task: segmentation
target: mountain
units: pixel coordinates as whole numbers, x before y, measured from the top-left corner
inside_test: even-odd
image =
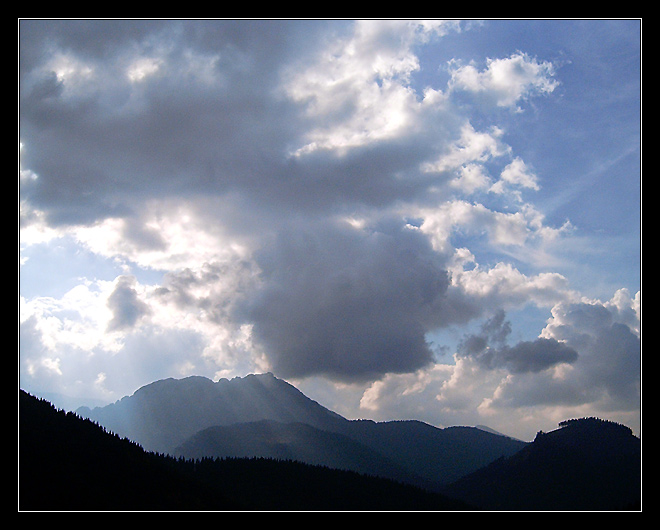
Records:
[[[270,404],[238,402],[230,410],[258,416],[260,410],[288,421],[263,418],[202,428],[191,435],[169,437],[173,439],[185,438],[171,455],[146,450],[134,440],[72,412],[67,413],[21,391],[19,405],[19,510],[375,510],[600,511],[641,509],[641,442],[627,426],[595,418],[565,420],[554,432],[539,432],[533,442],[525,443],[468,426],[439,429],[419,421],[374,422],[367,420],[347,420],[309,399],[287,383],[268,375],[232,380],[234,396],[269,398]],[[224,403],[215,396],[217,383],[197,378],[157,382],[116,403],[132,413],[131,427],[142,417],[146,424],[160,418],[160,439],[166,427],[192,429],[211,420],[204,414],[223,415],[206,401]],[[288,419],[303,416],[317,425]],[[180,416],[184,411],[193,417]]]
[[[350,422],[349,435],[428,482],[432,482],[439,486],[452,482],[502,457],[515,454],[525,446],[526,442],[486,432],[474,427],[459,426],[443,428],[438,428],[417,420],[377,422],[369,420],[358,420]]]
[[[78,414],[97,422],[113,432],[139,443],[147,450],[188,457],[273,456],[295,459],[306,463],[327,465],[360,472],[368,472],[430,488],[437,488],[474,471],[500,457],[512,455],[525,446],[524,442],[486,432],[472,427],[455,427],[440,429],[419,421],[374,422],[367,420],[348,420],[310,399],[290,384],[269,373],[213,382],[203,377],[161,380],[141,388],[132,395],[104,408],[78,409]],[[266,419],[271,423],[255,423]]]
[[[475,427],[478,429],[494,434],[501,436],[507,436],[508,438],[508,435],[502,433],[485,425],[476,425]]]
[[[276,378],[270,373],[256,375],[252,374],[242,378],[222,379],[215,383],[206,377],[194,376],[181,379],[165,379],[143,386],[133,394],[107,406],[90,409],[83,407],[76,410],[79,415],[93,420],[114,432],[137,442],[149,451],[170,453],[188,438],[203,429],[214,426],[257,421],[266,419],[285,423],[298,422],[328,430],[337,430],[337,425],[349,421],[307,397],[289,383]]]
[[[295,461],[337,469],[353,471],[373,476],[377,476],[430,488],[434,485],[408,471],[394,461],[383,456],[369,447],[343,434],[321,430],[303,423],[283,423],[270,420],[262,420],[255,422],[239,423],[227,426],[216,426],[200,431],[187,440],[174,451],[174,456],[183,456],[187,458],[220,457],[224,458],[257,457]]]
[[[192,511],[311,510],[432,511],[469,509],[466,504],[421,489],[384,479],[295,462],[266,459],[217,459],[185,460],[146,451],[134,442],[110,433],[100,426],[73,413],[57,409],[47,401],[30,395],[21,390],[19,394],[19,511]]]
[[[558,429],[547,433],[539,432],[534,441],[512,456],[496,460],[489,465],[455,482],[444,489],[445,493],[457,499],[469,499],[474,505],[487,510],[609,510],[639,509],[641,505],[641,440],[633,435],[628,427],[613,422],[592,418],[562,421]]]

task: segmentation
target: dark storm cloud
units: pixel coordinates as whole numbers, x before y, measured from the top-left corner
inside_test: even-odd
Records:
[[[20,21],[20,139],[25,146],[21,164],[40,177],[21,189],[22,196],[44,212],[50,222],[66,223],[89,222],[108,216],[125,216],[138,209],[141,199],[227,193],[237,190],[255,194],[279,184],[288,144],[297,137],[296,118],[300,111],[277,92],[281,67],[292,51],[301,51],[300,40],[306,38],[306,50],[314,49],[312,22],[291,26],[288,22],[213,21],[160,23],[156,21]],[[132,83],[126,72],[146,60],[147,76]]]
[[[87,224],[110,216],[127,218],[140,215],[142,202],[149,199],[224,196],[234,194],[265,215],[295,210],[314,215],[354,205],[380,207],[422,196],[436,175],[422,176],[418,170],[420,162],[428,158],[451,118],[431,119],[413,134],[358,147],[341,156],[322,150],[297,158],[289,155],[306,142],[305,135],[319,124],[307,115],[305,104],[291,100],[283,87],[326,42],[320,29],[331,23],[324,21],[216,21],[22,21],[20,28],[20,116],[21,164],[39,177],[21,186],[21,197],[43,212],[49,224]],[[131,68],[144,68],[144,77],[130,81]],[[331,22],[334,33],[342,31],[344,22]],[[333,107],[331,120],[341,120],[341,112]]]
[[[497,353],[497,364],[505,367],[513,373],[538,372],[560,363],[574,363],[578,357],[577,351],[553,339],[539,338],[533,341],[522,341],[511,347],[504,348]]]
[[[276,242],[258,258],[266,280],[245,311],[254,326],[253,336],[266,347],[276,372],[286,377],[296,377],[322,373],[339,379],[352,380],[379,376],[389,372],[405,372],[425,366],[432,361],[432,353],[424,337],[437,318],[449,280],[445,270],[425,238],[415,232],[400,226],[383,226],[370,230],[356,230],[347,224],[297,230]]]
[[[252,211],[252,222],[294,211],[313,216],[355,206],[380,207],[419,196],[429,185],[417,172],[420,161],[428,155],[432,140],[420,134],[356,148],[341,158],[325,150],[298,158],[289,156],[311,126],[303,105],[290,100],[281,87],[296,64],[302,64],[325,42],[319,29],[324,21],[175,21],[168,24],[157,21],[22,21],[20,28],[20,114],[21,164],[39,177],[21,186],[21,197],[42,212],[49,224],[88,224],[107,217],[140,218],[143,202],[152,199],[234,196]],[[146,61],[145,77],[131,83],[127,72]],[[415,179],[400,178],[410,170],[416,173]],[[344,23],[332,27],[338,32]]]
[[[481,333],[467,336],[459,346],[458,353],[459,358],[470,358],[476,361],[485,368],[491,369],[504,368],[513,373],[539,372],[559,363],[574,363],[578,357],[577,352],[572,348],[554,339],[540,338],[533,341],[522,341],[513,346],[507,346],[506,341],[511,332],[510,322],[505,321],[505,312],[500,310],[490,319],[482,325]]]

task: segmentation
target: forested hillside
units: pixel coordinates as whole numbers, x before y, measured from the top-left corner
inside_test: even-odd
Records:
[[[634,510],[641,509],[641,440],[634,436],[630,428],[617,423],[596,418],[581,418],[560,422],[558,429],[546,433],[539,431],[534,441],[513,456],[500,459],[449,486],[445,492],[458,498],[468,499],[476,505],[487,510]]]
[[[463,510],[467,505],[423,490],[384,479],[295,462],[261,458],[245,459],[182,459],[145,451],[135,443],[108,432],[100,426],[73,413],[55,409],[50,403],[20,391],[19,408],[19,510],[73,510],[77,511],[182,510]]]

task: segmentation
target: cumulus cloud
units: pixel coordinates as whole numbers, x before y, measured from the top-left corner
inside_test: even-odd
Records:
[[[477,131],[470,122],[461,125],[460,137],[451,143],[443,152],[440,158],[434,162],[424,164],[423,169],[428,172],[441,172],[463,168],[470,164],[481,163],[502,156],[510,151],[510,147],[500,141],[503,131],[495,126],[490,131]]]
[[[539,189],[536,175],[530,171],[522,159],[516,157],[513,161],[504,168],[500,176],[500,180],[491,186],[491,191],[498,193],[503,193],[505,186],[512,186],[537,190]]]
[[[234,184],[260,179],[266,185],[268,174],[257,175],[260,156],[253,156],[257,145],[261,154],[286,147],[280,143],[292,135],[286,128],[291,120],[283,118],[292,109],[271,92],[278,75],[277,68],[301,32],[288,33],[281,22],[240,24],[220,21],[210,23],[135,21],[114,24],[103,21],[54,21],[48,25],[37,21],[21,21],[21,139],[25,147],[21,163],[39,177],[21,189],[23,197],[47,214],[50,223],[87,223],[112,216],[121,218],[135,213],[145,199],[193,196],[201,193],[223,194]]]
[[[552,317],[542,332],[539,340],[557,341],[567,350],[577,352],[577,358],[570,363],[538,374],[526,373],[502,380],[497,390],[488,401],[488,408],[505,409],[521,406],[546,406],[559,405],[577,408],[587,405],[600,412],[624,414],[638,410],[641,393],[641,345],[639,337],[634,328],[624,323],[612,306],[612,302],[590,301],[560,302],[552,308]],[[613,299],[627,297],[627,308],[632,308],[634,301],[626,293],[618,292]]]
[[[599,398],[609,406],[620,407],[635,407],[639,405],[641,376],[641,343],[639,329],[641,315],[636,311],[639,294],[632,298],[626,290],[618,290],[612,300],[605,303],[589,300],[572,303],[557,304],[552,311],[552,317],[542,332],[542,336],[561,340],[566,344],[579,349],[583,358],[579,366],[581,370],[573,375],[575,385],[583,384],[599,393]]]
[[[477,65],[473,64],[464,65],[453,63],[451,69],[451,80],[450,85],[453,90],[465,91],[477,95],[502,107],[512,107],[521,101],[535,94],[546,94],[551,92],[557,87],[558,83],[554,78],[554,66],[548,61],[541,62],[525,53],[518,52],[506,58],[488,59],[485,69],[480,71]]]
[[[460,30],[460,23],[449,21],[384,21],[358,20],[352,32],[327,48],[311,64],[293,72],[286,84],[286,91],[293,100],[304,104],[308,115],[325,123],[306,134],[306,143],[295,150],[293,154],[300,155],[320,149],[343,150],[395,137],[415,131],[423,106],[409,85],[410,75],[419,69],[419,62],[412,46],[449,31]]]
[[[144,20],[121,24],[88,21],[42,23],[33,21],[21,24],[21,116],[22,166],[36,178],[26,179],[21,188],[22,199],[51,226],[122,223],[121,244],[133,242],[143,249],[172,254],[165,231],[172,227],[168,213],[174,209],[173,200],[194,203],[214,197],[214,205],[206,204],[203,216],[210,224],[197,230],[206,232],[221,223],[234,229],[250,224],[251,230],[271,228],[273,220],[285,212],[320,215],[342,209],[381,208],[405,201],[414,202],[428,195],[429,187],[443,187],[453,177],[458,189],[482,189],[487,181],[483,163],[510,154],[497,125],[478,131],[440,89],[427,88],[423,95],[413,89],[410,76],[420,68],[415,47],[460,28],[459,22],[365,21],[338,25],[336,41],[322,39],[321,22],[177,21],[168,25]],[[520,171],[504,171],[503,180],[523,184]],[[51,44],[47,53],[37,53],[47,38]]]
[[[445,251],[451,248],[454,242],[453,237],[457,233],[476,236],[485,236],[489,244],[498,249],[517,247],[531,247],[536,243],[544,244],[550,242],[571,230],[571,225],[569,221],[557,229],[544,223],[543,215],[528,203],[516,212],[500,211],[486,207],[484,204],[463,199],[448,200],[433,208],[423,207],[413,210],[416,218],[420,220],[418,228],[429,236],[435,248],[439,251]]]

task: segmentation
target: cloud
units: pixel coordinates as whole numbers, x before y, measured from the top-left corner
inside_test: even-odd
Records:
[[[117,279],[115,288],[108,298],[107,304],[114,315],[108,324],[108,331],[117,331],[132,328],[138,321],[142,317],[148,312],[148,306],[138,298],[138,294],[134,287],[136,281],[134,277],[130,276],[120,276]]]
[[[633,309],[634,301],[625,291],[619,291],[612,300],[604,303],[596,300],[557,303],[552,310],[552,317],[542,332],[540,339],[559,342],[565,349],[577,352],[578,357],[568,365],[563,365],[537,374],[525,373],[504,379],[487,404],[490,409],[508,409],[521,406],[548,406],[559,405],[578,408],[589,404],[592,410],[608,413],[624,413],[638,411],[641,394],[641,342],[635,328],[623,323],[613,302],[616,298],[620,308],[623,297],[627,298],[627,310]]]
[[[582,384],[598,393],[598,398],[603,401],[603,406],[626,408],[639,407],[641,376],[641,351],[639,302],[640,292],[632,299],[627,290],[622,289],[617,291],[612,299],[606,303],[588,300],[579,302],[557,304],[552,311],[552,317],[542,332],[542,336],[561,340],[566,344],[580,349],[582,360],[579,365],[580,370],[572,375],[575,385]]]
[[[218,22],[208,24],[183,21],[166,24],[143,21],[115,24],[104,21],[56,21],[45,25],[37,21],[22,21],[20,36],[23,56],[20,79],[22,163],[38,177],[20,190],[23,197],[44,212],[51,224],[88,223],[105,218],[135,215],[144,200],[171,197],[194,197],[201,192],[223,195],[235,184],[253,186],[257,177],[267,184],[259,160],[272,150],[286,151],[284,143],[290,136],[288,113],[295,110],[273,92],[281,63],[307,27],[303,24],[289,36],[282,24]],[[31,52],[41,46],[43,53]],[[254,157],[256,145],[260,154]]]
[[[305,135],[306,143],[294,150],[294,155],[302,155],[319,149],[344,150],[391,138],[415,131],[420,114],[424,106],[409,85],[411,74],[420,68],[418,59],[413,50],[415,45],[451,31],[460,30],[460,23],[453,21],[384,21],[363,20],[356,21],[352,33],[329,46],[309,65],[297,66],[285,84],[287,94],[295,101],[304,104],[308,116],[320,121],[324,126],[314,128]]]
[[[412,371],[432,362],[432,352],[425,340],[425,333],[435,325],[442,311],[442,300],[450,279],[440,257],[435,253],[422,235],[406,228],[402,223],[360,229],[345,223],[330,226],[316,226],[287,235],[259,255],[257,260],[263,272],[263,282],[255,295],[251,297],[245,314],[253,324],[253,337],[262,343],[276,371],[287,378],[323,374],[343,380],[352,380],[379,377],[386,373]]]
[[[21,299],[21,377],[79,393],[97,391],[114,400],[155,378],[195,373],[218,377],[270,370],[282,377],[318,379],[349,389],[375,417],[422,417],[439,425],[510,412],[514,404],[530,407],[595,404],[620,409],[635,398],[635,363],[627,353],[638,345],[638,303],[621,290],[608,303],[585,303],[566,275],[553,271],[555,250],[572,231],[570,222],[554,227],[523,193],[540,196],[547,174],[508,145],[517,114],[500,110],[521,110],[532,97],[552,94],[558,85],[553,64],[522,53],[467,64],[430,59],[425,50],[470,29],[460,21],[20,21],[21,250],[50,250],[65,242],[113,265],[100,273],[90,270],[49,296],[39,294]],[[450,365],[440,363],[429,335],[531,305],[553,315],[540,336],[510,345],[506,323],[466,340]],[[37,267],[37,251],[21,255],[23,267]]]
[[[502,143],[500,139],[504,131],[494,126],[489,132],[480,132],[474,129],[473,125],[468,122],[463,124],[460,131],[460,138],[450,144],[448,148],[436,162],[424,164],[423,169],[428,172],[440,172],[460,169],[476,162],[481,163],[505,155],[510,151],[510,147]]]
[[[496,59],[488,59],[485,70],[479,71],[474,64],[463,65],[452,63],[450,69],[451,77],[450,86],[452,90],[463,91],[484,97],[485,101],[491,102],[500,107],[512,107],[522,100],[536,94],[549,94],[557,87],[558,82],[552,78],[554,74],[554,66],[548,61],[539,62],[525,53],[518,52],[506,58]]]
[[[479,334],[467,336],[458,347],[457,358],[470,357],[483,367],[490,369],[503,368],[512,373],[539,372],[560,363],[574,363],[579,356],[575,350],[552,338],[539,338],[533,341],[522,341],[512,346],[508,346],[506,342],[511,330],[510,323],[504,320],[505,316],[504,311],[500,310],[496,315],[484,323]]]
[[[504,193],[504,186],[513,186],[538,190],[539,188],[536,175],[532,173],[523,161],[517,156],[512,162],[505,167],[500,176],[500,180],[491,186],[491,191],[498,193]]]
[[[445,251],[451,247],[457,234],[480,237],[485,236],[489,245],[499,250],[526,247],[530,249],[536,244],[541,246],[552,241],[571,230],[571,225],[568,221],[558,228],[545,225],[543,215],[530,204],[525,204],[516,212],[499,211],[489,208],[483,204],[462,199],[449,199],[434,207],[422,206],[410,211],[411,217],[418,219],[419,230],[428,235],[437,251]]]
[[[39,215],[51,226],[91,226],[111,221],[124,224],[121,244],[140,243],[140,248],[165,249],[168,244],[163,221],[176,208],[172,203],[204,204],[204,232],[220,225],[238,229],[249,224],[251,231],[270,229],[286,213],[319,216],[342,209],[383,208],[428,197],[429,189],[443,189],[453,177],[464,175],[457,189],[480,190],[487,184],[484,163],[511,153],[497,125],[477,131],[447,92],[429,87],[422,94],[413,89],[410,76],[421,68],[416,53],[419,46],[461,28],[461,23],[437,21],[360,21],[353,23],[262,21],[179,21],[169,24],[141,20],[119,25],[97,21],[52,22],[23,21],[21,27],[21,142],[21,165],[33,178],[22,180],[21,197],[33,215]],[[327,28],[339,35],[335,40],[323,38]]]
[[[353,416],[368,413],[370,417],[386,419],[398,414],[421,419],[435,425],[482,424],[496,425],[505,432],[531,440],[543,422],[551,430],[563,418],[589,414],[611,417],[637,428],[640,420],[639,414],[641,359],[637,313],[639,294],[632,297],[624,290],[619,290],[607,303],[595,300],[556,303],[552,309],[552,317],[537,340],[519,342],[512,346],[507,344],[514,331],[504,312],[496,311],[493,316],[485,320],[478,332],[465,335],[454,356],[455,363],[446,364],[439,361],[426,368],[403,374],[389,374],[364,388]]]

